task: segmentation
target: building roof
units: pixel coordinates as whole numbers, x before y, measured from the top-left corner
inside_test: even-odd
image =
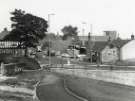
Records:
[[[97,42],[98,41],[99,42],[104,41],[108,41],[108,36],[91,36],[91,40]],[[83,41],[88,41],[88,36],[79,36],[79,39]]]
[[[94,42],[93,50],[96,51],[101,51],[108,45],[113,45],[115,47],[120,47],[120,48],[124,45],[130,41],[131,40],[126,40],[116,39],[118,40],[114,40],[110,42],[109,41],[103,42],[104,41]]]
[[[110,44],[114,45],[116,47],[121,47],[130,41],[131,40],[127,40],[117,39],[118,40],[113,40]]]
[[[103,50],[108,43],[107,42],[99,41],[100,42],[95,42],[93,48],[92,47],[93,51],[99,51]]]

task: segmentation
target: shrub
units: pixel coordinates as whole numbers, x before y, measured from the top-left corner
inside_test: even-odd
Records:
[[[13,63],[17,64],[13,66],[16,66],[25,70],[33,70],[40,69],[40,65],[39,64],[35,59],[27,57],[16,57],[4,55],[2,55],[0,59],[0,62],[4,62],[6,64]]]

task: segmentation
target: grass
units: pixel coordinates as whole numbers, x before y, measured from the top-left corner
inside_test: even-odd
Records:
[[[38,62],[34,59],[26,57],[14,57],[12,61],[13,61],[19,65],[17,66],[19,66],[26,70],[31,70],[40,69],[40,66]]]
[[[0,101],[33,101],[32,97],[27,95],[27,96],[23,94],[16,93],[4,92],[6,91],[2,92],[4,91],[0,91]]]
[[[46,71],[38,70],[36,71],[30,71],[26,72],[28,71],[22,73],[18,75],[17,74],[17,79],[20,80],[31,80],[29,81],[33,80],[38,81],[42,80],[47,73]]]
[[[51,59],[51,64],[66,64],[67,62],[67,60],[60,58],[59,58],[55,56],[53,57],[51,57],[50,61]],[[49,64],[49,57],[44,57],[46,58],[40,58],[39,61],[44,64]]]
[[[0,85],[4,85],[5,87],[5,85],[15,87],[22,87],[26,88],[34,90],[32,89],[34,89],[34,85],[38,82],[34,80],[28,81],[29,80],[25,80],[11,79],[10,79],[0,82]]]
[[[34,90],[34,86],[36,83],[44,78],[46,77],[44,76],[48,73],[47,72],[39,70],[38,71],[34,71],[24,72],[16,76],[18,77],[15,79],[10,79],[0,82],[0,85],[6,85],[14,87],[19,87],[17,88],[22,87],[27,88],[31,90]],[[1,99],[4,99],[6,101],[33,101],[32,96],[29,94],[22,93],[20,92],[16,92],[12,93],[7,91],[0,91],[0,98],[1,98],[0,101],[1,101]]]

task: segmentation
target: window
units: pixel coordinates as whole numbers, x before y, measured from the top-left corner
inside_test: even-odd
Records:
[[[111,55],[111,53],[108,53],[108,55]]]

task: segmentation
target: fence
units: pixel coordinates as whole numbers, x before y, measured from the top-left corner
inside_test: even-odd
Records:
[[[24,48],[21,44],[21,42],[15,41],[0,41],[0,54],[8,54],[16,56],[24,56],[25,54],[25,46]]]

